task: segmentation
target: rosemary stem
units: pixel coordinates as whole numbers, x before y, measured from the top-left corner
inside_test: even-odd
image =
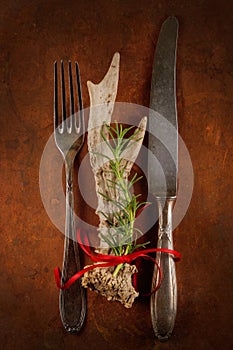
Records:
[[[121,264],[117,265],[113,273],[113,277],[116,277],[118,273],[120,270],[124,265],[122,262]]]
[[[117,265],[113,273],[113,276],[116,277],[121,268],[124,266],[124,263],[120,263],[122,264]],[[129,245],[127,245],[124,255],[127,255],[129,251]]]
[[[122,124],[115,123],[115,128],[109,125],[106,125],[106,133],[102,130],[101,135],[104,141],[112,153],[112,157],[102,155],[109,160],[111,178],[106,180],[106,187],[110,186],[114,194],[113,198],[107,194],[103,193],[103,198],[117,209],[110,214],[103,213],[109,226],[114,232],[107,237],[105,237],[106,242],[116,255],[122,256],[132,253],[139,245],[136,244],[136,239],[134,239],[134,226],[136,217],[136,213],[140,205],[137,199],[139,195],[136,196],[133,191],[133,184],[140,179],[136,172],[131,181],[125,173],[127,163],[122,157],[126,148],[132,146],[132,141],[136,142],[136,135],[137,131],[131,136],[127,137],[127,133],[133,128],[131,127],[125,129],[124,130]],[[114,268],[113,276],[116,277],[119,272],[125,265],[125,263],[120,263]],[[138,233],[141,230],[137,230]]]

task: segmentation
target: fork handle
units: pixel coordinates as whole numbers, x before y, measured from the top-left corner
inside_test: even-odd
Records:
[[[81,269],[78,243],[77,243],[74,219],[74,206],[73,183],[73,164],[66,164],[66,218],[65,233],[64,252],[62,274],[62,283],[64,283],[71,277]],[[60,290],[60,315],[64,328],[70,333],[78,333],[82,327],[86,314],[86,293],[84,289],[81,285],[81,280],[79,279],[67,289]]]
[[[152,323],[155,334],[161,342],[169,338],[173,330],[175,321],[177,305],[177,289],[176,278],[175,263],[172,256],[164,253],[157,253],[156,257],[156,261],[162,272],[163,276],[161,286],[151,297],[151,315]],[[172,210],[175,198],[171,197],[172,198],[156,198],[157,200],[159,212],[159,227],[157,248],[173,249],[172,226]],[[158,270],[155,266],[152,282],[152,291],[158,281]]]

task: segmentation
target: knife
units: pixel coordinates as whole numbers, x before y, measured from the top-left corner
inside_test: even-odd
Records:
[[[176,54],[178,30],[178,22],[176,18],[172,16],[167,18],[162,25],[156,47],[152,76],[150,102],[149,125],[149,153],[158,161],[159,166],[153,166],[154,162],[148,159],[148,190],[155,198],[158,204],[159,224],[158,239],[157,248],[173,249],[172,226],[172,210],[176,198],[177,188],[178,143],[177,109],[176,106]],[[173,330],[175,321],[177,305],[177,287],[176,280],[175,263],[171,255],[164,253],[157,253],[156,261],[162,272],[162,282],[157,292],[153,293],[155,287],[159,280],[159,275],[157,267],[155,265],[152,281],[151,310],[151,315],[152,323],[155,334],[161,342],[169,338]]]

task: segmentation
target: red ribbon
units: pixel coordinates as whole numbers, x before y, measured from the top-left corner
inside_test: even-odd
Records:
[[[153,293],[160,287],[162,280],[162,272],[160,267],[154,258],[153,258],[147,254],[151,254],[149,253],[159,252],[171,254],[176,257],[176,261],[179,261],[181,258],[181,254],[174,250],[162,248],[154,248],[137,251],[127,255],[118,256],[106,255],[97,253],[93,255],[90,250],[87,246],[89,247],[88,241],[86,236],[84,237],[85,241],[83,246],[80,236],[80,230],[77,231],[77,236],[79,244],[83,251],[90,257],[93,262],[98,262],[98,264],[94,264],[83,269],[78,272],[74,275],[65,283],[61,285],[61,272],[58,266],[55,268],[54,273],[57,286],[60,289],[65,289],[69,288],[72,284],[87,272],[96,268],[97,267],[107,267],[116,266],[120,264],[127,263],[129,264],[139,258],[143,258],[151,261],[157,266],[159,275],[157,284],[154,289]],[[150,293],[146,295],[150,295]]]

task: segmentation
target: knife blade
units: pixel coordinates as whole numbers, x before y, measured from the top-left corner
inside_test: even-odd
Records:
[[[148,146],[149,150],[148,163],[148,191],[155,196],[158,205],[159,217],[159,226],[157,248],[173,249],[172,226],[172,211],[177,191],[178,146],[178,132],[177,117],[176,94],[176,57],[178,30],[178,22],[176,18],[172,16],[167,18],[162,25],[156,47],[152,76],[151,87],[149,122],[149,139]],[[173,330],[175,321],[177,305],[177,290],[175,264],[172,256],[164,253],[157,253],[156,261],[161,269],[163,276],[162,282],[160,287],[156,293],[152,293],[151,300],[151,316],[153,328],[156,336],[162,341],[167,340],[170,336]],[[152,282],[152,292],[159,279],[157,268],[155,266]],[[155,157],[159,165],[156,168],[153,161],[149,157]]]

